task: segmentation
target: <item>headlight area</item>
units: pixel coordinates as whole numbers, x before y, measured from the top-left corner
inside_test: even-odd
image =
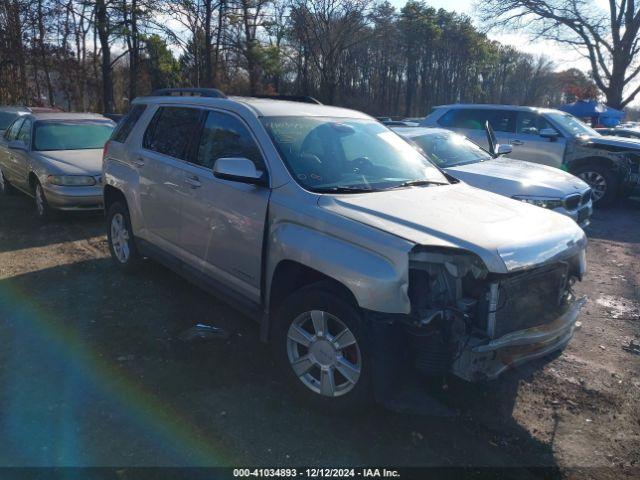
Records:
[[[562,198],[546,197],[524,196],[513,196],[512,198],[520,201],[538,206],[543,208],[550,209],[554,209],[562,207],[564,204]]]
[[[526,349],[527,354],[538,351],[532,346],[534,336],[548,327],[555,330],[559,319],[576,301],[571,291],[572,284],[582,276],[581,256],[510,274],[490,274],[480,259],[471,253],[460,252],[414,251],[410,257],[409,285],[408,292],[411,303],[411,313],[402,320],[410,362],[419,373],[430,376],[451,373],[464,379],[473,381],[494,378],[512,363],[500,357],[507,351],[514,359]],[[474,353],[478,347],[494,343],[506,346],[506,350],[501,352],[496,348],[481,355]],[[562,326],[563,332],[568,328],[573,331],[573,324]],[[544,348],[553,348],[554,344],[547,343]]]
[[[77,175],[49,175],[47,178],[47,183],[57,186],[93,186],[97,184],[97,182],[95,178],[91,176]]]
[[[409,265],[409,284],[408,293],[411,303],[411,314],[405,319],[404,324],[410,358],[416,371],[429,376],[448,373],[453,362],[464,347],[466,340],[474,329],[474,321],[480,300],[483,296],[484,288],[489,273],[480,258],[470,253],[450,251],[422,251],[418,250],[411,253]]]

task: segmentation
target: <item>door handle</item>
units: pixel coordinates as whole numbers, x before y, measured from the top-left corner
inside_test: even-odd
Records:
[[[197,176],[187,176],[184,181],[193,189],[199,188],[202,185]]]
[[[524,145],[524,142],[520,140],[515,139],[510,142],[512,146],[513,145],[518,146]]]
[[[145,161],[144,158],[140,157],[136,157],[133,161],[134,165],[141,167],[145,165]]]

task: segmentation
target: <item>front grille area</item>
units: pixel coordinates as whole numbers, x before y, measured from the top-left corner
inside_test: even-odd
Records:
[[[561,309],[562,299],[566,286],[569,267],[567,263],[561,262],[510,277],[500,281],[497,288],[497,299],[494,313],[495,317],[492,319],[491,310],[488,311],[487,328],[489,336],[493,338],[498,338],[508,333],[548,323],[556,318]]]
[[[573,195],[568,195],[564,200],[564,205],[567,210],[575,210],[580,205],[581,199],[582,198],[580,194],[571,194]]]

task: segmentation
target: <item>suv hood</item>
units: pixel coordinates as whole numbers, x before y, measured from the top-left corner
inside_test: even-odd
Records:
[[[586,137],[579,137],[583,142],[597,146],[610,147],[604,149],[611,150],[636,150],[640,151],[640,140],[610,136],[588,136]]]
[[[410,241],[418,245],[464,249],[474,253],[482,259],[491,273],[506,273],[574,255],[586,246],[586,238],[583,231],[569,218],[555,212],[480,190],[461,183],[444,186],[417,187],[370,193],[338,195],[321,195],[318,201],[319,207]]]
[[[51,173],[71,175],[86,175],[97,176],[101,174],[102,166],[102,149],[83,149],[81,150],[40,151],[35,152],[36,158],[49,167]]]
[[[516,195],[524,195],[562,198],[567,195],[578,192],[583,192],[589,188],[588,184],[576,177],[566,172],[556,168],[504,157],[465,165],[444,168],[447,173],[466,182],[472,186],[510,197]]]

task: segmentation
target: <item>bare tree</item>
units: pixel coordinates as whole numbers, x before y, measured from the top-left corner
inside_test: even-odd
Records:
[[[338,68],[341,58],[348,49],[365,40],[361,34],[367,30],[367,23],[366,14],[372,4],[372,0],[293,0],[291,7],[291,17],[293,22],[292,35],[305,45],[304,50],[320,73],[320,87],[323,99],[330,103],[334,102],[338,84]]]
[[[524,27],[536,38],[543,38],[574,47],[590,61],[593,79],[598,87],[606,96],[608,104],[615,108],[622,108],[629,104],[640,91],[640,86],[635,85],[640,73],[640,62],[638,56],[640,52],[640,6],[633,0],[608,0],[608,7],[603,7],[601,3],[590,0],[484,0],[476,4],[484,22],[489,28],[504,27]]]

